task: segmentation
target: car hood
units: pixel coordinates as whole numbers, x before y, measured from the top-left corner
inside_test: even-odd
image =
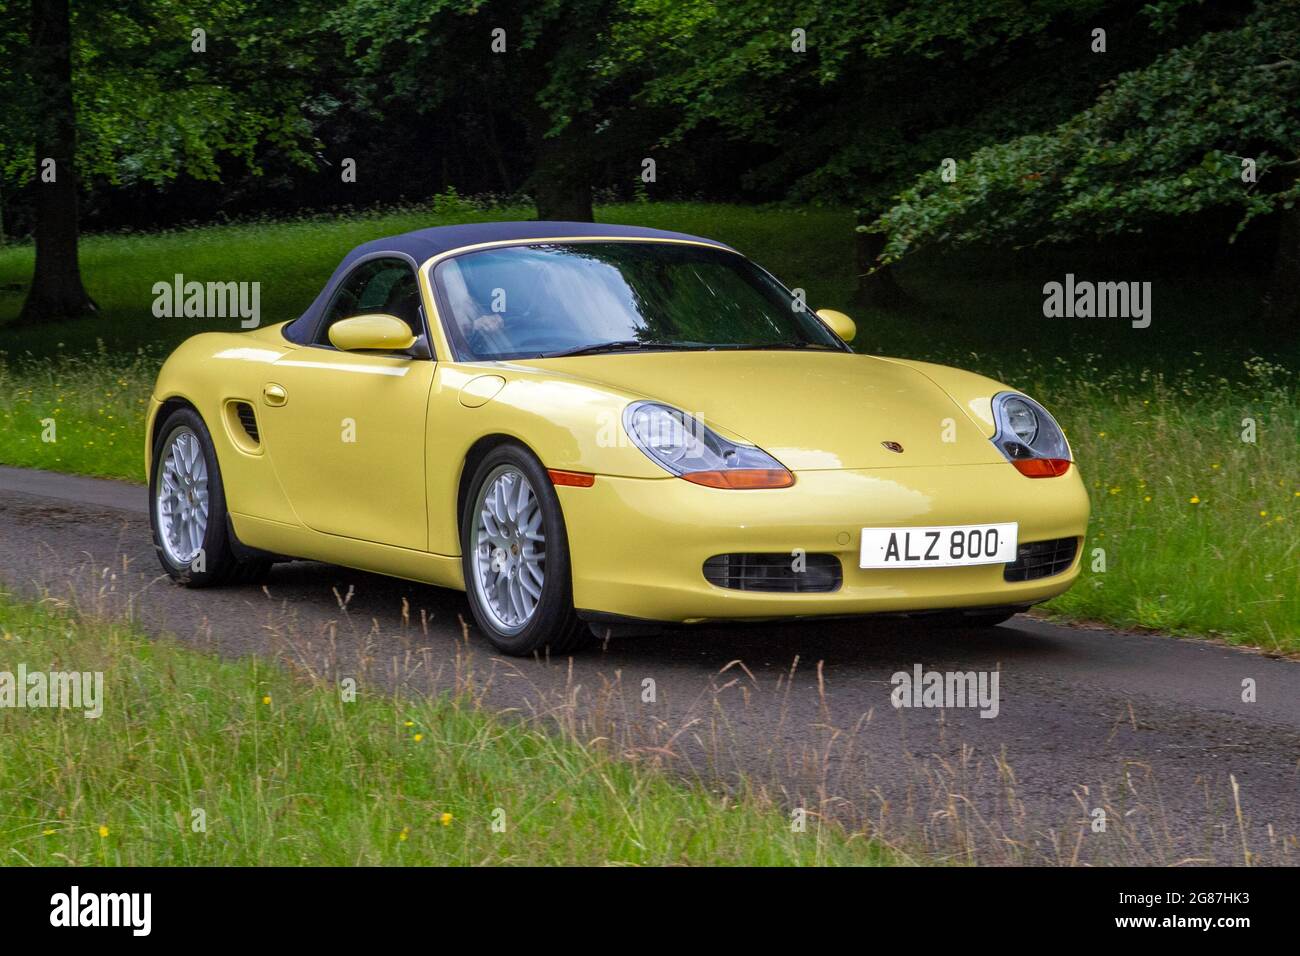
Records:
[[[872,356],[822,351],[719,351],[713,352],[652,352],[582,356],[526,361],[517,363],[639,395],[691,412],[719,432],[762,447],[793,471],[976,464],[1005,461],[968,415],[926,375],[905,365]],[[903,451],[893,452],[883,443],[898,443]]]

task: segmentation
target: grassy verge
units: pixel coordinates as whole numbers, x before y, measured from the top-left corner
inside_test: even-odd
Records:
[[[1281,653],[1300,653],[1300,398],[1292,374],[1258,362],[1249,369],[1254,386],[1239,390],[1190,375],[1177,385],[1158,377],[1138,391],[1103,376],[1078,375],[1063,388],[1048,377],[1023,384],[1059,411],[1092,498],[1092,512],[1081,577],[1072,589],[1045,607],[1059,615],[1184,634],[1208,635]],[[1252,437],[1243,422],[1255,422]]]
[[[103,672],[103,716],[88,720],[81,710],[0,708],[0,865],[259,865],[698,864],[725,865],[883,864],[893,859],[880,845],[810,818],[805,832],[793,832],[787,813],[751,795],[728,797],[680,784],[651,767],[615,759],[602,750],[483,712],[466,699],[395,699],[360,687],[355,702],[344,703],[338,690],[256,660],[226,662],[101,621],[0,597],[0,670]]]
[[[161,358],[144,352],[123,356],[100,347],[96,352],[10,364],[0,361],[0,464],[143,481],[144,415]]]

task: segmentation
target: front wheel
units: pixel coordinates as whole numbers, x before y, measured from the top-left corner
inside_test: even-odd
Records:
[[[468,599],[476,623],[501,652],[520,657],[548,647],[553,653],[566,653],[582,645],[588,632],[573,609],[567,536],[559,502],[547,472],[532,454],[517,445],[501,445],[489,452],[475,469],[461,522],[463,569]]]

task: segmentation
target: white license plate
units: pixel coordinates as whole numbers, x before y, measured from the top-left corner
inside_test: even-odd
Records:
[[[929,567],[949,567],[1013,562],[1016,558],[1018,525],[1014,523],[982,525],[902,528],[862,528],[860,562],[860,568]]]

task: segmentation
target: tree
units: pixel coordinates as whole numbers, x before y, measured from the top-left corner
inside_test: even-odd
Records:
[[[532,173],[523,186],[532,193],[540,219],[592,220],[592,186],[601,166],[619,154],[626,139],[624,128],[642,122],[645,115],[626,106],[642,80],[612,53],[611,37],[632,14],[634,4],[624,0],[496,0],[471,4],[450,0],[348,0],[325,21],[343,39],[347,55],[369,77],[384,77],[388,83],[387,104],[392,115],[413,110],[427,117],[469,111],[488,117],[497,116],[521,129],[531,155]]]
[[[922,168],[937,170],[944,159],[964,156],[984,145],[1054,125],[1095,99],[1099,85],[1150,57],[1149,11],[1118,0],[1041,0],[971,3],[967,0],[933,0],[904,4],[883,0],[810,0],[791,9],[762,0],[735,0],[724,5],[701,0],[643,0],[639,31],[625,33],[618,58],[647,60],[652,77],[641,94],[644,101],[674,108],[677,118],[668,140],[715,127],[753,158],[745,183],[759,192],[778,192],[801,202],[853,203],[864,226],[876,220]],[[880,233],[858,230],[859,298],[874,304],[895,305],[902,297],[881,254],[884,241]],[[1143,43],[1121,43],[1104,57],[1088,54],[1090,23],[1105,21],[1118,36],[1142,37]],[[1159,6],[1169,14],[1192,0],[1167,0]],[[1059,67],[1067,57],[1074,57],[1068,70]]]
[[[71,28],[68,0],[33,0],[31,7],[31,96],[34,133],[34,163],[39,184],[36,191],[35,271],[29,293],[19,317],[20,324],[48,318],[74,317],[96,308],[83,286],[78,259],[78,185],[76,173],[76,118],[72,87]]]
[[[879,263],[893,262],[922,246],[942,242],[998,241],[1018,246],[1089,239],[1139,232],[1156,221],[1216,208],[1236,209],[1240,214],[1234,236],[1256,217],[1276,214],[1281,220],[1272,282],[1263,306],[1272,317],[1293,321],[1300,317],[1300,226],[1296,204],[1300,197],[1300,61],[1300,8],[1293,3],[1260,3],[1239,27],[1212,32],[1160,56],[1147,67],[1124,74],[1091,105],[1048,131],[1020,136],[976,150],[962,162],[962,175],[946,183],[934,171],[921,174],[869,228],[883,239]]]
[[[224,159],[240,160],[255,172],[258,146],[269,144],[307,164],[312,131],[302,114],[308,95],[299,65],[306,54],[287,37],[305,37],[304,12],[297,3],[277,4],[267,0],[134,0],[85,2],[70,11],[68,0],[30,0],[31,43],[23,68],[0,72],[5,94],[28,108],[13,116],[0,117],[0,157],[6,177],[29,186],[35,197],[36,260],[33,279],[19,322],[43,322],[74,318],[95,308],[82,283],[77,255],[79,189],[92,177],[114,184],[136,181],[162,183],[183,173],[197,179],[220,179]],[[11,19],[15,7],[5,3],[0,19]]]

